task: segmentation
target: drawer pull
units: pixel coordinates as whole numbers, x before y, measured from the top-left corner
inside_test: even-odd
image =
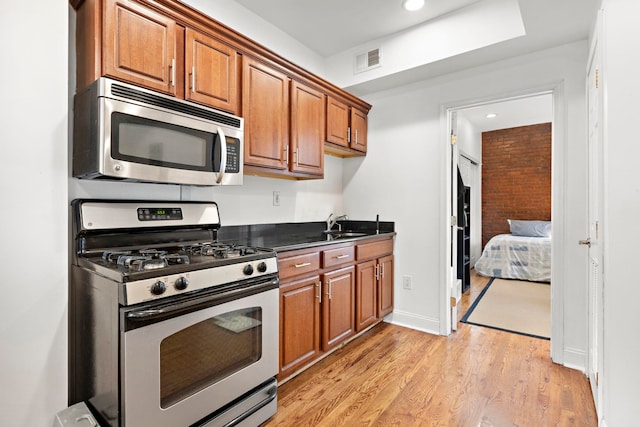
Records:
[[[311,265],[311,263],[309,262],[303,262],[305,263],[295,264],[294,265],[295,268],[300,268],[305,267]]]
[[[339,255],[334,258],[339,259],[343,259],[348,258],[351,256],[347,254],[342,254],[344,255]]]

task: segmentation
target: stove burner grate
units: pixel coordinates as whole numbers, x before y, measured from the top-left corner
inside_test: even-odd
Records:
[[[259,252],[256,248],[239,245],[232,243],[204,243],[181,247],[181,251],[195,255],[210,256],[216,258],[235,258],[248,255],[256,254]]]
[[[167,252],[154,249],[142,249],[134,252],[130,251],[107,251],[103,252],[102,258],[109,263],[117,265],[129,270],[136,271],[141,271],[158,269],[166,267],[170,265],[183,264],[189,264],[190,260],[187,255],[173,254],[167,254]]]

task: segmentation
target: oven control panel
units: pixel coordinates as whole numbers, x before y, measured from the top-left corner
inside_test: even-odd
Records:
[[[151,221],[174,220],[183,220],[182,208],[155,208],[138,208],[137,211],[138,219],[141,221]]]
[[[277,257],[224,265],[181,273],[122,283],[123,290],[120,305],[131,305],[143,302],[159,299],[197,290],[201,290],[260,276],[278,272]]]

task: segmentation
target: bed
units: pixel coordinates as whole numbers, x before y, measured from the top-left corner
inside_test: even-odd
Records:
[[[549,237],[514,234],[514,229],[512,225],[510,234],[500,234],[492,237],[486,245],[480,258],[474,266],[477,273],[484,276],[540,282],[551,282],[551,240],[550,233],[538,233]]]

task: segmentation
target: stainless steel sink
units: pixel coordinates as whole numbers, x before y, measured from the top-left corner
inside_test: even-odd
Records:
[[[358,232],[344,231],[337,230],[333,231],[325,231],[324,233],[331,239],[336,239],[354,237],[359,237],[367,235],[365,234],[367,233]]]

